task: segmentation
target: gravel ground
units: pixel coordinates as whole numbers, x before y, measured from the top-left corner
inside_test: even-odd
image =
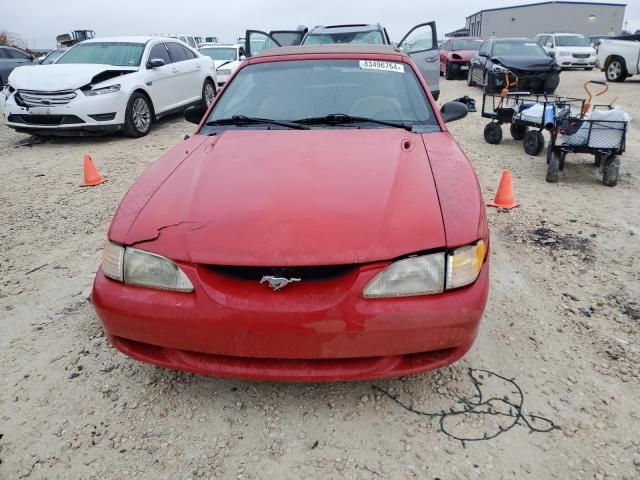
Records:
[[[87,297],[111,216],[131,182],[150,164],[194,128],[177,116],[161,122],[146,138],[134,140],[117,136],[95,139],[60,139],[43,141],[0,127],[0,361],[3,386],[0,390],[0,478],[103,479],[107,478],[372,479],[564,478],[640,478],[639,334],[640,330],[640,161],[640,139],[632,128],[617,188],[604,188],[589,156],[571,156],[558,184],[545,184],[545,157],[529,157],[505,130],[504,144],[490,147],[481,137],[485,121],[476,113],[450,126],[476,167],[487,201],[494,195],[502,169],[511,168],[520,208],[507,212],[491,210],[492,244],[492,291],[477,344],[466,358],[450,368],[407,378],[350,384],[281,384],[215,379],[157,369],[126,358],[109,346]],[[522,417],[515,426],[494,438],[475,442],[452,439],[492,437],[517,419],[496,401],[493,408],[506,416],[469,414],[425,417],[404,409],[375,387],[384,389],[418,411],[442,412],[464,407],[458,400],[476,393],[468,369],[487,369],[516,382],[524,394],[523,414],[539,414],[560,427],[545,433],[530,431]],[[634,116],[640,116],[639,81],[633,78],[622,84],[613,84],[609,95]],[[475,372],[484,396],[517,400],[515,386],[491,374]],[[80,189],[82,154],[89,152],[109,182],[96,188]],[[595,72],[563,72],[560,92],[580,96],[583,81],[603,76]],[[442,81],[443,101],[468,94],[481,103],[481,90],[467,87],[464,81]],[[532,426],[544,430],[551,425],[540,418]]]

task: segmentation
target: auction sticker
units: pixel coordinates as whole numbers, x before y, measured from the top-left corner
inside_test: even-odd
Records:
[[[370,60],[360,60],[359,65],[361,69],[377,70],[384,71],[388,71],[400,73],[404,73],[404,65],[400,63],[380,61]]]

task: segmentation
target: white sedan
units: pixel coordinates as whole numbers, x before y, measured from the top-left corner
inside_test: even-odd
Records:
[[[217,70],[218,84],[220,86],[224,85],[243,60],[245,60],[245,56],[244,47],[240,45],[204,44],[199,47],[200,53],[209,57],[213,60]]]
[[[16,68],[9,77],[8,85],[0,94],[0,108],[5,116],[5,123],[14,130],[34,134],[70,134],[121,131],[127,136],[140,137],[148,133],[154,121],[164,116],[184,109],[189,106],[203,103],[208,106],[216,95],[217,81],[215,67],[212,60],[184,43],[175,39],[158,37],[119,37],[88,40],[78,44],[69,50],[52,65],[38,65]]]

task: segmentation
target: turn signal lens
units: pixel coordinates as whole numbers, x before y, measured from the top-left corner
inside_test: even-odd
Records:
[[[486,247],[484,241],[480,240],[474,245],[459,248],[447,257],[447,268],[446,289],[448,290],[465,286],[475,282],[482,268],[486,253]]]
[[[107,241],[104,248],[102,258],[102,265],[101,265],[104,275],[114,280],[122,282],[123,278],[124,247],[112,243]]]

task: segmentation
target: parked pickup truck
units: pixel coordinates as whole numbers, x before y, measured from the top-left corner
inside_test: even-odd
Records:
[[[597,55],[597,61],[598,65],[605,73],[606,79],[611,82],[623,82],[628,77],[640,73],[640,35],[628,35],[630,36],[603,39],[598,46]]]

